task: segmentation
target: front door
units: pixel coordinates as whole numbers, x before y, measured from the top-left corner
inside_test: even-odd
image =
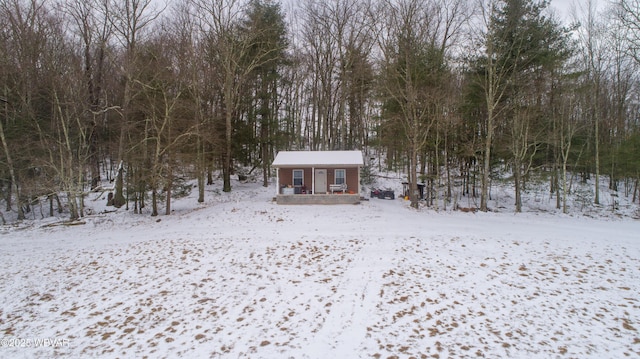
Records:
[[[315,169],[315,184],[314,182],[315,189],[315,193],[320,194],[325,194],[327,191],[327,170],[325,169]]]

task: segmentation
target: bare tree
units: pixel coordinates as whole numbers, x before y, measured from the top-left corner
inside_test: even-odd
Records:
[[[210,122],[205,112],[207,107],[205,96],[207,89],[208,70],[204,56],[203,43],[203,36],[199,30],[200,26],[198,17],[193,15],[191,2],[178,3],[173,10],[173,17],[169,29],[174,33],[177,52],[176,59],[182,77],[186,83],[184,90],[192,100],[191,106],[193,121],[193,134],[195,138],[195,173],[197,181],[198,193],[197,203],[202,203],[205,199],[205,179],[207,168],[206,148],[211,139],[208,135],[207,126]]]
[[[469,45],[471,54],[470,59],[471,88],[478,87],[480,92],[477,96],[482,104],[481,116],[483,117],[479,127],[482,131],[482,164],[483,168],[481,180],[480,211],[488,211],[489,192],[491,177],[491,165],[496,127],[498,126],[504,108],[501,104],[505,96],[507,79],[510,70],[508,65],[503,60],[494,55],[498,50],[499,39],[492,34],[496,26],[495,19],[498,4],[498,0],[483,0],[478,2],[478,15],[472,19],[471,41]]]
[[[618,7],[617,14],[623,25],[626,30],[625,34],[629,44],[629,53],[636,62],[636,63],[640,64],[640,0],[617,0]]]
[[[101,131],[100,123],[105,116],[108,107],[103,94],[105,83],[105,60],[108,43],[112,33],[112,25],[108,18],[109,14],[101,7],[101,3],[97,0],[90,1],[70,0],[62,4],[62,9],[70,17],[76,36],[81,40],[82,50],[84,77],[87,95],[84,101],[87,111],[83,112],[84,120],[87,130],[87,138],[90,158],[89,163],[91,174],[91,189],[97,188],[100,182],[100,161],[98,137]]]
[[[593,131],[594,160],[595,182],[595,193],[594,202],[596,205],[600,204],[600,189],[601,153],[600,149],[601,135],[601,123],[603,119],[603,94],[606,68],[608,67],[608,55],[604,36],[605,34],[605,24],[600,21],[593,1],[589,0],[586,4],[586,8],[582,10],[584,19],[580,21],[582,25],[579,30],[578,36],[582,50],[582,62],[585,68],[586,76],[585,80],[590,92],[587,115],[591,120]]]
[[[308,120],[305,126],[308,133],[309,147],[314,150],[323,149],[331,149],[333,142],[333,125],[335,114],[335,102],[336,92],[335,75],[337,70],[338,46],[336,40],[338,31],[333,25],[333,18],[332,13],[336,7],[341,7],[341,2],[323,2],[311,0],[303,3],[300,16],[303,22],[301,31],[302,35],[303,47],[302,51],[307,69],[309,94],[310,98]]]
[[[32,151],[32,141],[26,136],[38,119],[38,110],[40,105],[46,105],[38,95],[38,90],[32,85],[41,81],[44,75],[40,66],[41,56],[45,51],[50,27],[45,1],[36,1],[24,2],[16,0],[12,1],[0,1],[0,16],[3,20],[0,26],[3,30],[0,36],[2,43],[1,59],[2,72],[3,119],[4,123],[1,130],[3,149],[10,178],[10,189],[7,196],[7,209],[11,208],[12,202],[11,195],[15,196],[15,203],[19,220],[25,219],[25,193],[32,191],[27,184],[29,175],[27,166],[29,155]]]
[[[8,169],[10,177],[10,188],[6,198],[7,210],[11,210],[11,196],[14,195],[17,200],[18,219],[20,220],[24,219],[24,213],[20,201],[20,193],[18,187],[18,181],[14,163],[5,132],[3,122],[3,120],[0,120],[0,139],[2,143],[3,149],[6,159],[6,165]],[[2,97],[1,99],[4,116],[7,119],[9,115],[9,105],[6,97]]]
[[[184,55],[184,36],[179,31],[175,31],[178,24],[169,22],[149,41],[140,49],[139,64],[142,68],[138,71],[140,75],[135,84],[139,91],[144,96],[144,100],[140,99],[138,105],[145,116],[145,137],[141,138],[141,148],[147,148],[149,155],[148,177],[152,196],[152,216],[158,215],[158,191],[164,191],[166,196],[165,214],[170,215],[174,175],[178,155],[188,153],[187,140],[196,136],[199,125],[192,120],[194,102],[187,94],[192,85],[190,76],[193,70]]]
[[[563,94],[561,103],[552,105],[557,106],[556,115],[558,122],[558,126],[556,134],[558,137],[558,146],[562,161],[561,172],[561,195],[557,198],[562,200],[562,209],[563,213],[568,213],[567,199],[570,190],[567,176],[568,174],[568,162],[571,157],[572,146],[577,133],[585,128],[585,124],[581,114],[579,100],[576,95],[576,91]]]
[[[29,197],[35,199],[43,195],[53,196],[61,191],[66,194],[71,220],[83,216],[83,196],[87,154],[86,127],[83,121],[83,98],[85,92],[77,85],[82,82],[79,59],[65,33],[66,26],[65,17],[35,2],[30,3],[23,8],[16,1],[14,9],[5,8],[11,20],[12,29],[22,41],[14,43],[15,49],[22,53],[17,64],[23,68],[17,76],[27,76],[31,81],[22,86],[15,86],[22,81],[15,77],[11,82],[13,95],[19,105],[19,110],[12,115],[22,117],[22,121],[30,131],[21,136],[20,140],[26,144],[24,148],[27,154],[32,154],[29,159],[23,158],[23,180],[16,176],[16,183],[27,191]],[[39,84],[36,89],[33,83]],[[4,92],[9,96],[9,91]]]
[[[255,69],[271,61],[275,53],[281,52],[281,48],[274,48],[267,51],[255,53],[254,49],[260,38],[260,33],[241,31],[241,27],[246,14],[244,4],[236,0],[210,2],[198,0],[192,0],[196,9],[206,37],[207,45],[207,59],[216,70],[215,77],[211,79],[219,94],[224,130],[222,155],[223,191],[227,192],[231,191],[231,173],[233,169],[233,141],[234,125],[238,120],[241,113],[243,96],[247,83]]]
[[[117,158],[119,163],[117,175],[115,192],[113,202],[114,206],[119,207],[126,203],[123,191],[124,162],[126,153],[127,132],[129,128],[129,118],[132,112],[131,103],[133,99],[132,85],[136,77],[133,65],[136,59],[138,42],[149,32],[152,23],[160,16],[161,11],[156,10],[152,0],[106,0],[104,4],[104,11],[113,28],[116,38],[120,42],[124,53],[121,65],[123,84],[123,94],[121,104],[122,123],[120,125],[119,145]]]

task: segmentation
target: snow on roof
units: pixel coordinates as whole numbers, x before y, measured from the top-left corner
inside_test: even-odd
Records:
[[[363,165],[363,157],[361,151],[280,151],[276,156],[276,157],[272,164],[273,167],[302,166],[302,165],[323,166],[359,166]]]

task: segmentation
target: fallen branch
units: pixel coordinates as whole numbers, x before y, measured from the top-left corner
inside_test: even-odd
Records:
[[[70,226],[83,225],[87,223],[84,221],[61,221],[63,222],[58,222],[47,224],[42,226],[42,228],[46,228],[60,226]]]

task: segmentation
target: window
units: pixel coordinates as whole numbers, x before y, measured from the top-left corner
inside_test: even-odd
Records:
[[[304,181],[303,179],[304,177],[304,171],[302,170],[293,170],[293,185],[296,186],[302,186]]]
[[[344,169],[336,169],[335,172],[335,181],[334,179],[335,184],[346,184],[346,170]]]

